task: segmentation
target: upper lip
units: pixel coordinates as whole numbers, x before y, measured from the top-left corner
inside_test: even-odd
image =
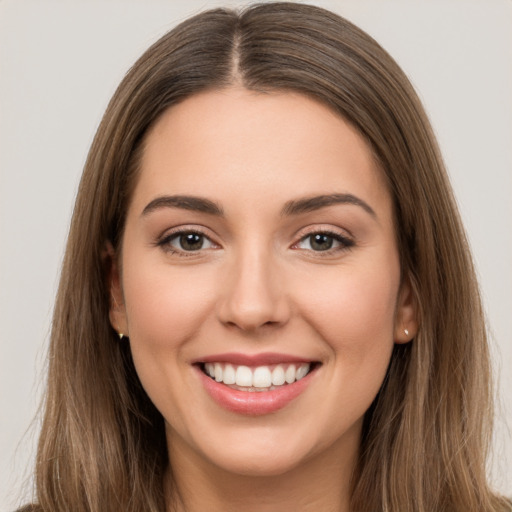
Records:
[[[193,364],[208,363],[229,363],[234,365],[257,366],[262,366],[283,363],[309,363],[314,362],[312,359],[286,354],[270,352],[255,354],[233,353],[225,353],[215,354],[196,359],[192,362]]]

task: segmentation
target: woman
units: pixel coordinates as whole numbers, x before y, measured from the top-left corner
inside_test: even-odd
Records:
[[[485,456],[491,416],[489,364],[483,318],[473,267],[450,188],[432,132],[416,94],[396,63],[368,35],[326,10],[292,3],[255,6],[239,14],[224,10],[208,11],[183,23],[151,47],[127,74],[111,102],[91,148],[76,202],[53,322],[47,399],[36,467],[37,510],[300,510],[502,511],[511,507],[490,492],[485,475]]]

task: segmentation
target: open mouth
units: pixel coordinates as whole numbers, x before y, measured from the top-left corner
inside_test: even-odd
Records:
[[[212,379],[219,383],[223,383],[233,389],[241,391],[252,392],[261,392],[275,390],[294,383],[304,378],[320,364],[314,362],[306,363],[287,363],[267,365],[263,365],[255,367],[219,362],[200,363],[201,370]]]
[[[227,353],[208,356],[201,360],[195,360],[193,364],[208,395],[221,407],[233,413],[251,416],[255,416],[275,413],[294,401],[310,387],[322,363],[285,354],[267,353],[252,355],[233,353]]]

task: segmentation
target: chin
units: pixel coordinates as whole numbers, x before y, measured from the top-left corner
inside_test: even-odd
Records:
[[[292,471],[304,462],[304,458],[296,454],[284,453],[276,453],[276,451],[267,453],[239,453],[226,454],[221,458],[216,457],[212,462],[218,467],[229,473],[250,477],[275,477],[283,475]]]
[[[321,458],[339,443],[343,443],[344,436],[333,438],[332,433],[323,431],[323,435],[319,435],[318,431],[297,428],[297,424],[292,427],[288,425],[275,425],[249,429],[233,429],[224,436],[210,438],[206,445],[201,442],[196,445],[203,457],[216,467],[220,468],[229,473],[251,477],[272,477],[281,476],[307,466],[317,458]]]

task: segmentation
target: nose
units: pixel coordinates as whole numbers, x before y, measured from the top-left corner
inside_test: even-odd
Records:
[[[219,319],[223,324],[234,327],[246,332],[256,331],[263,327],[276,326],[282,326],[288,321],[290,314],[290,306],[286,296],[283,277],[269,251],[260,250],[256,251],[249,250],[243,255],[239,255],[227,270],[228,276],[223,286],[223,292],[217,306]]]

